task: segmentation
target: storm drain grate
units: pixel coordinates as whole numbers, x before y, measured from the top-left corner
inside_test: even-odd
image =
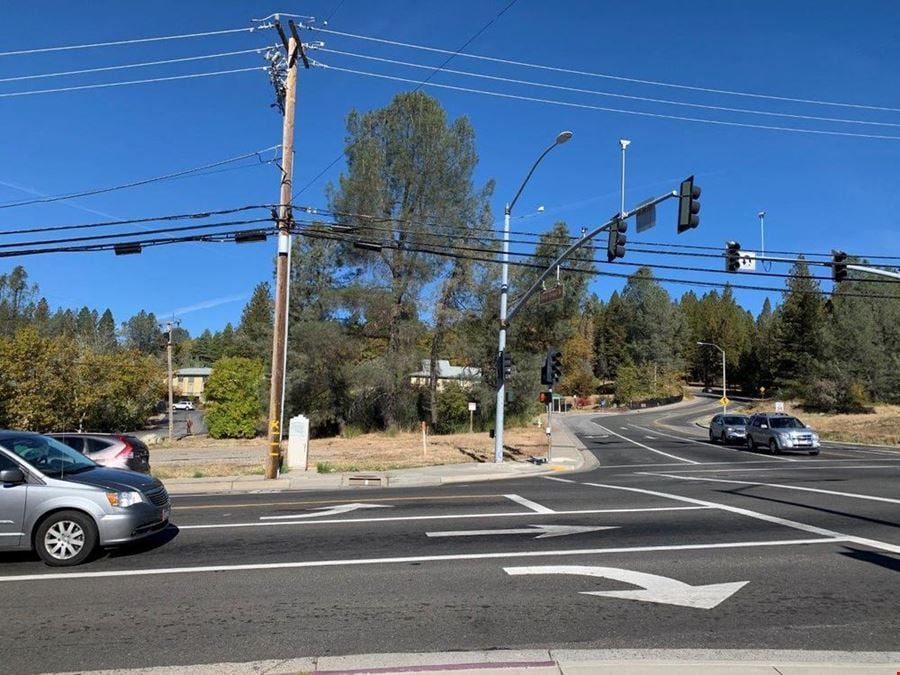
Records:
[[[385,476],[374,474],[356,474],[354,475],[349,475],[344,477],[344,484],[348,486],[377,487],[387,486],[388,482],[387,476]]]

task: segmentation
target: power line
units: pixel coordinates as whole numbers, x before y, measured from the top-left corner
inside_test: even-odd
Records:
[[[311,215],[319,215],[337,218],[356,218],[376,223],[392,223],[418,225],[424,228],[449,230],[455,233],[459,231],[459,227],[416,219],[392,217],[333,210],[332,209],[302,205],[294,206],[295,210],[302,211]],[[676,244],[635,240],[629,242],[629,247],[644,245],[677,248],[718,251],[719,255],[705,254],[697,254],[697,257],[720,257],[724,251],[722,247]],[[570,242],[579,239],[580,235],[567,235],[563,237],[549,233],[540,233],[511,230],[510,235],[530,237],[546,243]],[[769,251],[769,253],[783,255],[831,257],[831,253],[821,253],[778,251]],[[498,234],[494,228],[466,225],[468,231]],[[878,259],[895,259],[900,260],[900,256],[871,256],[854,253],[854,257],[871,260]],[[539,242],[533,241],[510,240],[510,243],[535,244]],[[664,251],[659,251],[660,254],[670,254]],[[494,241],[501,241],[494,236]],[[769,258],[757,258],[767,260]]]
[[[237,230],[215,233],[207,233],[136,241],[118,242],[108,242],[100,244],[92,244],[54,248],[43,248],[0,252],[0,257],[20,257],[56,253],[69,253],[111,251],[115,250],[117,246],[124,244],[137,245],[142,248],[190,242],[204,242],[219,243],[227,241],[234,241],[237,235],[245,234],[246,230]],[[278,233],[275,228],[254,230],[254,233],[263,234],[267,237]]]
[[[110,240],[118,238],[144,236],[152,234],[158,234],[210,229],[235,225],[253,224],[263,222],[271,222],[272,217],[231,221],[152,229],[137,233],[127,233],[119,232],[109,234],[50,239],[24,242],[0,243],[0,249],[8,249],[26,246],[44,246],[56,244],[85,242],[90,241]]]
[[[132,39],[85,44],[29,49],[0,52],[0,57],[62,51],[135,44],[162,41],[174,40],[248,32],[253,32],[263,27],[254,27],[211,31],[195,33]]]
[[[28,96],[40,94],[55,93],[133,85],[169,81],[192,79],[256,71],[266,71],[266,67],[257,66],[245,68],[164,77],[96,84],[37,90],[0,93],[0,98]]]
[[[260,48],[227,52],[196,56],[118,65],[40,74],[0,78],[0,83],[68,76],[112,71],[135,68],[188,62],[256,53],[266,51],[268,47]]]
[[[787,289],[772,287],[693,280],[677,279],[654,276],[653,280],[663,283],[667,283],[714,288],[731,288],[783,294]],[[409,251],[463,259],[494,264],[502,264],[500,260],[493,258],[461,255],[444,251],[428,249],[406,245],[405,250]],[[354,240],[326,233],[310,232],[301,227],[293,231],[302,236],[327,240],[351,243],[367,243],[363,241]],[[564,271],[616,278],[631,279],[634,275],[596,270],[584,270],[563,266],[559,268]],[[900,296],[896,295],[884,295],[853,293],[841,293],[846,297],[861,297],[873,299],[884,299],[899,300]],[[546,265],[535,263],[529,263],[518,261],[509,261],[510,265],[518,267],[540,269],[546,269]],[[826,296],[830,296],[830,292],[819,290],[799,290],[800,293]]]
[[[708,110],[814,121],[889,127],[900,127],[900,123],[878,122],[852,119],[816,116],[703,104],[624,94],[545,83],[453,69],[443,69],[447,73],[507,83],[552,89],[561,91],[609,97],[628,100],[679,106]],[[432,69],[429,65],[356,53],[322,47],[315,47],[319,51],[384,63],[422,69]]]
[[[444,51],[450,56],[423,80],[419,82],[411,82],[418,85],[413,91],[417,91],[425,84],[451,60],[485,31],[489,27],[515,4],[519,0],[512,0],[502,9],[495,16],[482,26],[455,51]],[[345,156],[343,151],[323,169],[311,180],[298,191],[292,195],[292,200],[304,192],[317,181]]]
[[[456,55],[461,57],[549,71],[611,80],[636,84],[658,86],[698,92],[737,96],[814,105],[830,106],[890,112],[900,112],[900,108],[801,98],[695,86],[676,83],[627,77],[518,61],[507,59],[457,52]],[[307,29],[343,37],[445,54],[450,52],[448,50],[410,43],[390,40],[306,25]]]
[[[728,270],[657,263],[635,262],[619,260],[616,264],[634,267],[652,266],[657,269],[680,270],[679,271],[718,274],[729,274]],[[470,231],[458,231],[452,235],[413,231],[394,228],[367,226],[365,230],[392,234],[414,234],[422,237],[445,238],[465,236]],[[802,275],[798,274],[767,272],[754,272],[754,276],[788,279],[792,278],[822,281],[830,281],[830,278],[806,274]],[[423,242],[423,245],[436,246],[446,249],[480,253],[487,253],[486,249],[456,244],[434,244]],[[534,252],[510,251],[508,255],[544,259],[549,262],[554,258],[554,254],[542,254]],[[566,259],[574,263],[602,264],[603,261],[590,257],[580,257],[576,256]],[[879,283],[898,283],[890,279],[873,279],[865,278],[856,281]],[[637,249],[636,252],[663,255],[671,253],[667,251],[654,251],[650,249]],[[680,253],[679,255],[691,255],[721,259],[725,255]],[[297,221],[328,227],[335,225],[316,221]],[[493,243],[502,243],[498,238],[480,237],[482,241],[487,240]],[[512,239],[509,243],[535,244],[535,242]],[[546,243],[563,245],[563,242],[543,242]]]
[[[107,227],[121,225],[141,224],[151,222],[161,222],[191,219],[202,219],[220,215],[225,215],[259,209],[271,209],[274,205],[249,205],[227,209],[177,214],[169,214],[157,216],[96,222],[70,225],[48,226],[0,231],[0,236],[41,233],[57,231],[67,231]]]
[[[258,157],[263,153],[279,149],[281,144],[211,163],[172,173],[113,186],[72,193],[42,197],[34,199],[15,202],[0,203],[0,209],[4,209],[41,203],[47,203],[106,193],[144,185],[156,182],[174,179],[229,164],[249,158]]]
[[[427,86],[463,92],[493,96],[502,98],[591,110],[624,114],[653,118],[744,128],[833,136],[885,140],[900,140],[900,136],[895,136],[826,130],[821,130],[738,122],[664,114],[616,108],[505,93],[488,90],[429,82]],[[324,68],[347,73],[406,83],[417,83],[412,79],[329,65],[318,62],[314,65]]]

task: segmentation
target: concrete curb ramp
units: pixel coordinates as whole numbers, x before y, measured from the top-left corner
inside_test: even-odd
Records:
[[[528,675],[656,675],[660,673],[671,675],[693,675],[701,672],[705,675],[882,675],[895,675],[900,669],[900,653],[754,650],[501,650],[470,652],[383,654],[299,658],[238,663],[226,663],[96,671],[78,671],[83,675],[106,675],[139,673],[149,675],[285,675],[299,673],[318,673],[322,675],[417,673],[466,675],[510,674],[522,672]]]

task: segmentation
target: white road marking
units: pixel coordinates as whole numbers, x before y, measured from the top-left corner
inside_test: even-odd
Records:
[[[694,438],[661,432],[653,430],[653,433],[658,433],[661,435],[680,440],[694,443],[707,448],[712,448],[725,450],[730,448],[721,447],[706,441]],[[786,461],[793,462],[798,460],[780,456],[772,456],[773,461],[774,460]],[[632,427],[645,431],[651,431],[650,429],[632,424]],[[736,452],[736,446],[732,446],[730,449],[734,449]]]
[[[438,532],[425,532],[426,536],[430,538],[469,536],[487,536],[498,535],[527,534],[531,535],[538,534],[535,539],[547,538],[612,529],[619,529],[618,526],[574,526],[545,524],[547,525],[530,525],[525,528],[503,529],[471,530],[444,531]]]
[[[756,541],[610,548],[464,554],[383,558],[261,563],[164,568],[129,569],[87,572],[51,573],[0,576],[0,582],[67,580],[97,578],[124,577],[239,571],[253,571],[370,565],[493,559],[525,558],[557,556],[615,554],[764,547],[844,543],[851,538],[816,538],[809,539]]]
[[[652,448],[637,441],[632,440],[598,424],[599,427],[605,431],[633,444],[660,455],[664,456],[686,463],[695,464],[699,464],[699,462],[683,458]]]
[[[835,538],[850,542],[893,553],[900,553],[900,546],[876,540],[848,535],[831,530],[742,508],[658,491],[629,487],[584,482],[579,484],[602,488],[626,491],[655,496],[693,504],[707,506],[756,519],[823,536]],[[574,480],[551,477],[545,477],[549,480],[573,483],[578,482]]]
[[[551,514],[555,511],[515,494],[507,494],[503,496],[537,513],[546,514]]]
[[[259,520],[296,520],[302,518],[311,518],[332,516],[357,510],[364,509],[387,508],[392,508],[392,505],[359,503],[350,503],[335,506],[315,507],[312,511],[303,513],[274,516],[261,516]]]
[[[757,468],[711,469],[688,469],[666,472],[675,474],[714,473],[738,472],[783,471],[831,470],[841,470],[888,469],[898,468],[895,466],[883,465],[873,466],[852,466],[840,465],[839,467],[833,466],[807,466],[805,465],[788,467],[781,466]],[[663,473],[646,471],[644,472],[635,472],[641,475],[667,475]]]
[[[822,444],[829,448],[835,448],[849,452],[854,452],[888,457],[889,456],[897,457],[900,453],[895,451],[864,448],[831,444]]]
[[[568,575],[579,575],[610,579],[642,587],[642,591],[604,591],[582,592],[580,594],[634,600],[704,609],[712,609],[744,587],[749,581],[712,584],[694,586],[669,577],[619,568],[569,565],[557,566],[531,566],[503,568],[509,575],[540,575],[545,574]]]
[[[656,507],[555,511],[537,514],[529,512],[480,513],[474,514],[453,514],[418,516],[375,517],[369,518],[347,518],[312,520],[274,521],[202,524],[194,525],[176,525],[181,530],[224,529],[231,528],[302,525],[343,524],[435,520],[500,518],[505,517],[527,517],[532,518],[538,515],[577,515],[619,513],[632,513],[661,511],[700,510],[708,507],[689,506],[691,507]]]
[[[894,499],[869,495],[828,490],[790,485],[765,483],[759,482],[709,478],[700,476],[685,476],[670,474],[656,473],[652,475],[667,477],[676,479],[746,485],[767,487],[824,494],[871,501],[900,504],[900,499]]]
[[[655,467],[672,467],[683,466],[683,464],[673,463],[639,463],[635,464],[604,465],[600,464],[597,468],[632,468]],[[813,463],[817,463],[838,464],[844,462],[852,462],[867,461],[863,458],[858,457],[853,459],[808,459],[803,461],[802,467],[811,468],[809,465]],[[713,466],[722,465],[735,466],[735,461],[721,462],[697,462],[697,466]],[[748,460],[740,463],[741,466],[755,464],[769,464],[774,463],[770,460]],[[886,458],[879,458],[877,462],[900,461]],[[873,459],[868,461],[877,461]],[[787,468],[779,466],[778,468]]]
[[[650,440],[654,440],[657,438],[654,436],[648,435],[644,437]]]

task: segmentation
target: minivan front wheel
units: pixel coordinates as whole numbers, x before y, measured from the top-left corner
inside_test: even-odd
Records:
[[[775,439],[770,439],[769,446],[769,452],[773,455],[777,455],[781,454],[780,448],[779,448]]]
[[[69,566],[81,564],[92,554],[97,545],[98,537],[96,525],[91,517],[78,511],[61,511],[51,515],[42,522],[35,534],[34,546],[37,553],[46,564],[52,566]]]

